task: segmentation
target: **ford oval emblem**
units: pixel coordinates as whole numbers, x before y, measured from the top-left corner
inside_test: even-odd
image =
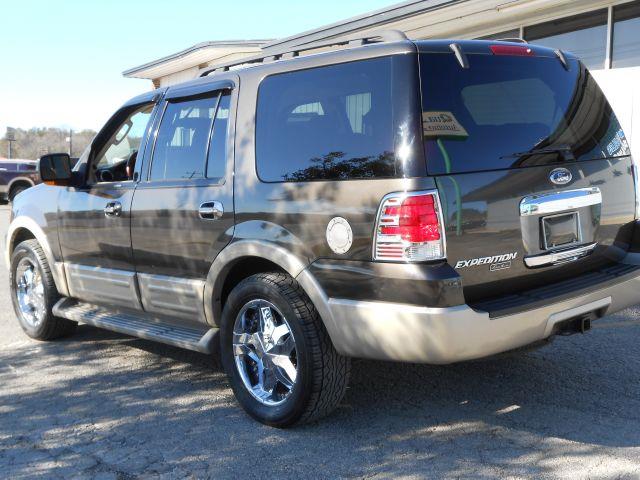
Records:
[[[549,176],[549,180],[554,184],[559,185],[564,185],[568,183],[572,180],[572,174],[568,169],[564,168],[556,168],[550,172]]]

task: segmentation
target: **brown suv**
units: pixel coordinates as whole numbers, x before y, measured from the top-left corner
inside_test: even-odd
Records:
[[[409,41],[397,32],[343,44],[325,53],[287,52],[218,67],[194,81],[156,90],[130,100],[112,116],[73,170],[65,154],[42,157],[40,169],[44,182],[16,198],[6,246],[13,302],[20,323],[30,337],[47,340],[71,333],[79,322],[207,353],[218,349],[239,403],[257,420],[276,427],[313,420],[333,410],[346,392],[351,357],[410,362],[451,363],[543,343],[557,333],[586,332],[594,320],[637,302],[639,286],[636,177],[626,138],[604,95],[585,67],[573,55],[533,45],[495,41]]]

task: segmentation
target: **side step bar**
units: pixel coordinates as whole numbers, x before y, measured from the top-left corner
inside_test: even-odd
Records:
[[[203,326],[202,330],[164,323],[152,317],[148,317],[143,313],[134,312],[130,313],[117,312],[106,308],[68,298],[62,298],[53,308],[53,312],[56,316],[117,332],[145,339],[159,342],[207,354],[212,353],[218,337],[218,328]]]

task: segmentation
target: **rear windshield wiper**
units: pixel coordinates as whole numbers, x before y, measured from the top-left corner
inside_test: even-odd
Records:
[[[544,148],[532,149],[528,151],[522,152],[517,152],[512,154],[501,156],[500,159],[511,158],[517,158],[539,154],[558,153],[562,154],[565,160],[570,160],[574,159],[574,156],[572,150],[569,146],[559,146],[557,147],[548,147]]]

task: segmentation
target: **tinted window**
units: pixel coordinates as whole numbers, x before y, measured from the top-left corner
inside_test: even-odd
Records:
[[[614,7],[613,53],[612,60],[614,68],[636,66],[640,65],[640,2],[634,2]]]
[[[270,76],[265,79],[259,89],[256,132],[256,153],[258,174],[263,181],[302,181],[396,176],[397,172],[394,151],[394,137],[392,97],[393,58],[381,58]]]
[[[208,141],[217,102],[217,95],[215,96],[185,101],[168,103],[165,110],[158,132],[154,150],[150,176],[151,180],[172,179],[190,179],[203,177]]]
[[[607,15],[607,10],[600,10],[595,12],[591,12],[532,26],[525,29],[525,39],[533,43],[574,53],[589,69],[603,69],[606,55]]]
[[[224,177],[226,162],[226,150],[230,102],[230,94],[223,94],[220,98],[216,113],[215,118],[209,151],[207,165],[207,178],[219,178]]]
[[[556,57],[533,57],[468,55],[470,68],[462,69],[453,54],[423,54],[420,59],[422,84],[423,130],[428,169],[433,174],[490,170],[628,155],[628,144],[605,97],[587,70],[581,67],[576,60],[569,60],[571,66],[567,72]],[[562,152],[528,154],[524,152],[535,150],[556,148]]]

